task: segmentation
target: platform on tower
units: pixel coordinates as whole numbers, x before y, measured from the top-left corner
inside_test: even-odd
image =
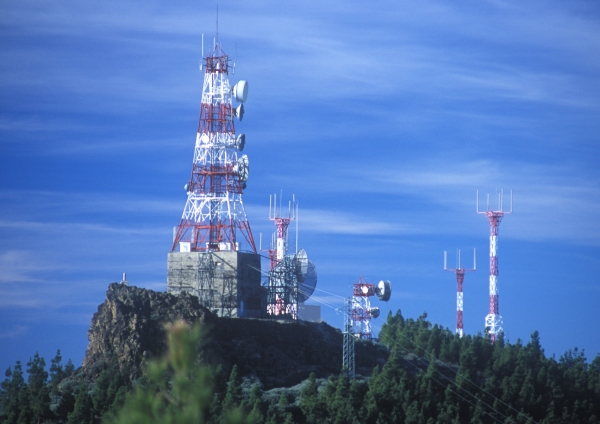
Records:
[[[256,318],[261,317],[261,266],[260,255],[255,253],[234,251],[211,251],[207,252],[168,252],[167,292],[177,295],[182,292],[188,292],[198,297],[201,304],[220,316]]]

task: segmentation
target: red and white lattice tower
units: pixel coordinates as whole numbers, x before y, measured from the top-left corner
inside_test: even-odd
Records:
[[[282,216],[282,208],[277,206],[277,195],[270,196],[269,219],[275,222],[276,232],[269,250],[267,250],[270,261],[270,269],[268,277],[267,296],[267,314],[274,316],[286,316],[297,320],[298,308],[297,277],[295,274],[296,269],[294,259],[290,256],[286,256],[288,249],[288,229],[290,222],[296,220],[298,205],[294,196],[288,207],[287,216]]]
[[[444,252],[444,270],[448,271],[452,271],[456,273],[457,287],[457,305],[456,328],[456,333],[462,338],[464,333],[463,326],[463,288],[464,276],[465,272],[471,272],[476,271],[476,254],[474,250],[474,269],[466,269],[461,266],[461,252],[462,251],[458,250],[457,257],[457,268],[447,268],[447,254],[448,253]]]
[[[247,98],[248,85],[246,81],[240,81],[231,88],[229,81],[230,59],[222,50],[219,44],[215,43],[214,47],[204,59],[204,76],[203,91],[190,180],[185,186],[188,196],[181,220],[174,234],[172,251],[199,251],[240,250],[240,241],[246,241],[245,250],[257,252],[242,200],[242,193],[248,177],[249,165],[247,155],[240,155],[245,143],[245,134],[236,135],[234,118],[242,119],[244,111],[243,104]],[[240,104],[234,109],[233,100]]]
[[[371,340],[372,338],[371,319],[379,316],[379,308],[373,308],[371,307],[369,298],[377,294],[377,289],[375,285],[367,282],[361,275],[358,281],[353,286],[352,308],[351,315],[351,322],[354,335],[361,339]]]
[[[497,241],[499,225],[504,215],[512,213],[512,190],[510,198],[510,211],[503,211],[503,190],[497,194],[497,210],[490,210],[489,193],[487,196],[487,205],[485,211],[479,211],[479,196],[477,191],[477,213],[486,215],[490,224],[490,274],[489,287],[490,293],[489,308],[489,312],[485,319],[485,324],[486,330],[489,334],[493,343],[503,331],[503,321],[499,311],[498,276]]]
[[[270,204],[269,219],[275,222],[276,230],[276,236],[275,257],[277,262],[281,261],[287,252],[288,248],[288,228],[291,221],[296,219],[297,207],[297,203],[294,195],[292,202],[289,203],[287,217],[281,216],[281,206],[277,208],[277,197],[275,193],[270,199]]]

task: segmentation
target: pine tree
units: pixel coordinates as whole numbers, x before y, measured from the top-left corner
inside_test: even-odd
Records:
[[[45,360],[36,352],[33,358],[27,363],[28,367],[27,371],[29,375],[28,380],[30,404],[33,423],[40,423],[49,418],[51,414],[49,408],[50,400],[49,389],[47,385],[48,373],[45,369]]]
[[[124,405],[115,418],[108,420],[114,424],[153,424],[166,423],[189,424],[202,424],[207,423],[210,416],[210,404],[214,399],[214,394],[212,390],[212,373],[208,367],[197,365],[198,349],[203,333],[201,327],[197,326],[191,328],[183,322],[178,322],[168,330],[168,354],[163,358],[151,361],[148,366],[146,386],[138,387],[127,399]],[[224,421],[229,424],[240,423],[245,421],[241,409],[237,409],[225,415]]]
[[[225,412],[231,412],[240,407],[242,398],[242,393],[241,384],[237,372],[237,365],[234,365],[231,371],[229,380],[223,401],[222,406],[222,410]]]
[[[10,366],[5,373],[6,378],[0,385],[0,422],[8,424],[16,424],[22,407],[20,403],[20,394],[22,389],[27,387],[23,375],[22,366],[20,361],[17,361],[13,370]]]
[[[68,416],[67,424],[94,424],[94,415],[92,399],[88,392],[88,389],[86,383],[82,383],[79,388],[76,396],[73,410]]]

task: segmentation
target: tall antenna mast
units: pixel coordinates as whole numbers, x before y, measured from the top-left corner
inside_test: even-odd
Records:
[[[503,330],[503,320],[499,312],[498,275],[497,245],[498,229],[501,221],[505,214],[512,214],[512,189],[510,193],[510,211],[503,211],[503,189],[497,194],[497,210],[490,210],[489,199],[489,193],[487,196],[487,205],[485,211],[479,211],[479,195],[477,190],[477,203],[476,210],[478,214],[485,214],[489,220],[490,226],[490,271],[489,290],[490,294],[489,307],[489,312],[485,319],[485,326],[493,344]]]
[[[249,169],[249,161],[247,155],[241,153],[245,144],[245,134],[236,134],[235,120],[242,121],[248,89],[247,81],[240,81],[232,87],[229,81],[229,56],[216,44],[204,59],[204,83],[190,179],[184,187],[187,195],[187,201],[173,240],[172,251],[240,251],[240,241],[245,241],[245,249],[256,253],[256,248],[242,200],[242,194],[247,184]],[[238,103],[237,107],[233,105],[234,100]]]
[[[456,328],[456,334],[463,338],[464,331],[463,330],[463,285],[465,272],[471,272],[476,271],[476,253],[474,249],[473,266],[472,270],[461,267],[461,251],[458,249],[457,256],[457,268],[447,268],[447,252],[444,250],[444,271],[454,271],[456,275],[457,287],[457,305]]]

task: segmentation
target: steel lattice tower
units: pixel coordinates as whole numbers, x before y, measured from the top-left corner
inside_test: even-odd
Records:
[[[352,309],[351,313],[353,332],[359,339],[372,340],[371,318],[377,318],[379,314],[379,308],[371,308],[369,297],[376,295],[376,287],[374,284],[368,283],[361,275],[358,281],[353,286]]]
[[[355,378],[355,337],[353,329],[352,317],[353,305],[352,297],[347,299],[344,299],[344,308],[343,312],[344,318],[343,343],[343,367],[346,371],[348,379],[351,380]]]
[[[461,267],[460,256],[460,250],[458,250],[457,259],[457,268],[447,268],[447,254],[448,253],[444,252],[444,270],[449,271],[454,271],[456,275],[457,285],[457,302],[456,333],[462,338],[464,334],[463,327],[463,288],[464,276],[465,272],[469,272],[476,271],[476,261],[475,250],[474,253],[474,269],[466,269]]]
[[[256,248],[242,200],[242,192],[245,187],[249,169],[248,159],[246,155],[238,156],[245,144],[245,134],[236,135],[234,121],[235,116],[241,121],[244,111],[243,104],[247,95],[248,85],[246,81],[241,81],[231,88],[229,81],[230,59],[222,50],[219,44],[215,43],[214,47],[204,59],[204,74],[203,91],[190,180],[185,187],[188,196],[180,222],[174,234],[172,252],[177,249],[194,252],[227,250],[240,251],[239,241],[245,240],[248,249],[256,254]],[[235,109],[231,103],[234,98],[241,104]],[[238,232],[244,237],[238,239]]]
[[[510,211],[506,212],[502,208],[503,196],[503,190],[497,196],[497,210],[490,210],[489,201],[489,193],[487,196],[487,205],[485,211],[479,211],[479,196],[477,191],[477,213],[486,215],[490,224],[490,274],[489,287],[490,293],[489,308],[489,312],[485,319],[485,324],[486,330],[490,335],[491,341],[494,342],[503,330],[503,321],[499,312],[498,273],[497,245],[498,229],[501,221],[505,214],[512,214],[512,190],[511,192]]]
[[[275,246],[272,246],[268,251],[270,262],[270,269],[268,277],[267,298],[267,314],[274,316],[286,316],[297,320],[298,312],[298,303],[297,282],[295,258],[291,256],[286,256],[288,248],[288,230],[290,222],[296,219],[297,209],[297,203],[295,197],[289,204],[287,216],[282,216],[281,206],[277,208],[277,196],[270,197],[269,219],[275,222],[276,230]]]

